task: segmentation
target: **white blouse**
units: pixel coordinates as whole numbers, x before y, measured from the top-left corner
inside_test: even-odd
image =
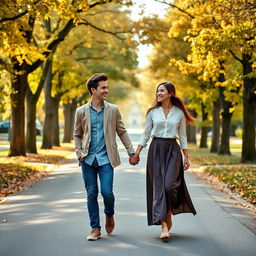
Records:
[[[167,118],[165,117],[164,112],[162,106],[151,110],[146,117],[145,129],[139,140],[139,145],[145,147],[150,137],[170,138],[174,138],[179,139],[181,149],[187,149],[187,145],[186,124],[186,118],[182,110],[175,106],[173,106],[169,112]]]

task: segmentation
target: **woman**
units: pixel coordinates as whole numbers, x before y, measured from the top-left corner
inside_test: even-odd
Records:
[[[146,117],[146,123],[144,132],[140,139],[138,147],[131,163],[136,164],[139,160],[139,156],[141,151],[152,134],[153,139],[148,152],[147,165],[147,207],[148,225],[161,225],[162,228],[160,238],[165,240],[170,238],[169,231],[172,225],[172,215],[183,213],[196,213],[188,192],[184,178],[184,170],[188,169],[190,164],[188,157],[186,130],[186,123],[193,123],[194,119],[187,110],[184,104],[179,98],[175,96],[175,89],[174,85],[168,82],[163,82],[157,86],[156,95],[156,99],[152,107],[148,109]],[[184,163],[180,149],[182,149],[184,157]],[[175,141],[179,139],[180,145]]]

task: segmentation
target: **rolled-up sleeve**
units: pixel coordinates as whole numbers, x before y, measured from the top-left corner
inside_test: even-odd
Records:
[[[143,133],[140,138],[139,142],[139,146],[140,145],[144,147],[146,146],[146,144],[148,141],[150,137],[153,126],[152,113],[152,111],[151,111],[147,114],[146,119],[145,128]]]
[[[187,146],[187,141],[186,126],[186,118],[184,114],[182,118],[183,119],[181,119],[178,131],[179,135],[180,147],[181,149],[185,149],[189,148]]]

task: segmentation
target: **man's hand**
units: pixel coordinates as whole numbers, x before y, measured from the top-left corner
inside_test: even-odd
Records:
[[[79,157],[79,161],[82,162],[85,160],[85,157]]]
[[[138,154],[135,154],[129,157],[129,162],[131,165],[135,165],[139,163],[140,159],[140,158]]]

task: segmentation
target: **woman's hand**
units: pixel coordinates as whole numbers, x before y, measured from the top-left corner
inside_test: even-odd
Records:
[[[184,160],[184,170],[185,170],[189,169],[190,165],[190,163],[188,157],[185,157]]]

